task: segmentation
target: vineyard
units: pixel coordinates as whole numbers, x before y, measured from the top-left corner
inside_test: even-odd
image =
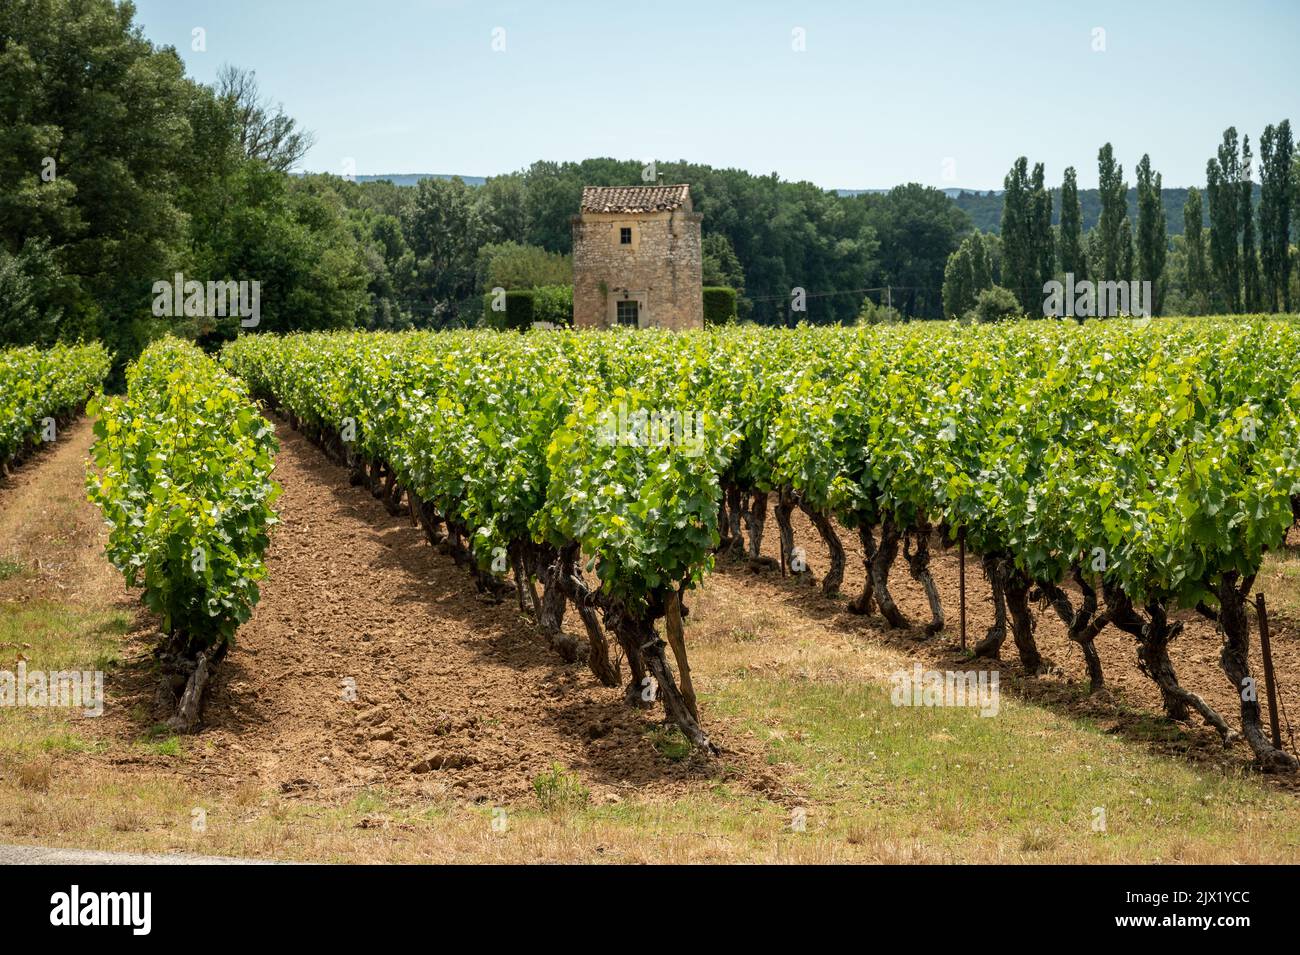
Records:
[[[951,625],[929,570],[931,548],[958,544],[981,564],[993,594],[996,622],[972,648],[975,656],[998,658],[1008,635],[1027,674],[1045,667],[1034,638],[1037,611],[1059,615],[1083,658],[1094,693],[1106,685],[1094,638],[1108,626],[1133,637],[1141,670],[1156,683],[1171,719],[1202,718],[1228,742],[1242,735],[1265,769],[1295,769],[1295,758],[1268,741],[1250,667],[1247,602],[1264,555],[1283,542],[1300,506],[1300,325],[1261,319],[1020,325],[991,329],[947,324],[786,330],[736,328],[696,334],[438,333],[245,336],[224,350],[224,367],[342,463],[395,514],[406,512],[495,600],[511,593],[564,660],[579,661],[636,707],[661,701],[667,716],[702,751],[715,749],[701,720],[682,628],[689,597],[718,559],[745,561],[758,571],[770,513],[781,545],[773,573],[812,575],[791,519],[797,509],[816,530],[829,556],[819,578],[823,594],[837,596],[845,578],[843,533],[856,534],[866,558],[865,585],[848,606],[910,628],[889,587],[898,557],[928,596],[928,635]],[[173,510],[202,518],[150,541],[125,515],[114,534],[122,568],[155,567],[159,612],[174,593],[199,597],[188,618],[173,612],[168,627],[191,666],[217,659],[252,604],[270,510],[269,428],[251,409],[239,384],[196,355],[187,375],[179,346],[158,346],[137,366],[125,405],[106,405],[100,464],[106,474],[135,475],[94,490],[107,515],[129,498],[149,516],[156,494],[190,495],[195,482],[160,478],[147,449],[111,427],[168,433],[167,447],[225,462],[200,469],[205,493]],[[1241,701],[1239,714],[1221,713],[1178,679],[1167,648],[1184,627],[1173,615],[1188,608],[1213,621],[1221,637],[1220,668]],[[195,570],[201,527],[210,518],[221,558]],[[211,415],[204,427],[180,425],[182,407]],[[586,637],[577,641],[564,627],[570,603]]]
[[[0,350],[0,468],[7,476],[10,464],[23,457],[42,442],[56,440],[57,429],[79,414],[92,394],[100,388],[109,372],[110,357],[101,344],[78,346],[58,345],[46,350],[27,347]]]

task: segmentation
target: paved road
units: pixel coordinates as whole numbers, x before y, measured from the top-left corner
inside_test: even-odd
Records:
[[[0,865],[38,864],[43,865],[247,865],[268,864],[260,860],[188,854],[140,854],[55,848],[49,847],[0,844]]]

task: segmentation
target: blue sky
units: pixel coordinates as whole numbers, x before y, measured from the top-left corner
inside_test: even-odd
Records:
[[[137,0],[137,19],[152,42],[176,46],[194,77],[208,83],[224,62],[256,70],[262,88],[318,136],[303,168],[340,173],[351,158],[358,174],[420,172],[492,175],[519,169],[536,159],[573,160],[592,157],[683,159],[812,181],[826,188],[878,188],[915,180],[929,185],[995,189],[1018,154],[1045,163],[1052,183],[1072,163],[1085,187],[1096,186],[1096,149],[1111,140],[1128,179],[1146,151],[1168,186],[1199,184],[1224,127],[1234,125],[1255,143],[1265,124],[1287,118],[1300,125],[1300,2],[1285,0],[1106,2],[708,2],[463,2],[452,0]],[[206,52],[191,49],[195,27],[205,30]],[[1104,29],[1105,51],[1094,51],[1094,29]],[[804,30],[805,50],[795,52],[794,29]],[[504,30],[504,52],[492,49],[496,29]]]

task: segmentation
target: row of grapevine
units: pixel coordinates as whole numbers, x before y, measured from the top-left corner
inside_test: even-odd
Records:
[[[188,732],[197,722],[205,681],[233,642],[237,628],[248,619],[259,597],[258,581],[266,576],[263,558],[270,528],[277,520],[272,505],[280,490],[270,478],[278,445],[271,425],[258,413],[243,384],[192,345],[170,337],[151,345],[127,371],[127,394],[92,403],[97,439],[87,480],[90,500],[100,508],[110,529],[106,553],[131,586],[142,586],[144,603],[161,618],[163,638],[157,650],[161,668],[180,698],[172,726]]]
[[[1197,713],[1231,739],[1227,720],[1179,684],[1166,649],[1180,629],[1170,612],[1188,606],[1216,619],[1224,635],[1223,668],[1237,688],[1250,681],[1245,601],[1265,551],[1283,540],[1300,496],[1300,326],[1260,320],[1022,325],[989,328],[952,325],[782,330],[734,328],[691,334],[348,334],[243,338],[225,351],[228,366],[354,467],[354,476],[399,510],[403,494],[431,538],[465,562],[485,591],[505,588],[502,570],[513,569],[518,598],[569,659],[584,653],[598,678],[617,685],[604,630],[613,632],[631,669],[626,694],[635,703],[652,676],[671,718],[703,746],[681,633],[682,595],[706,573],[718,549],[757,560],[770,507],[778,524],[782,572],[798,572],[790,513],[803,509],[831,552],[822,588],[834,595],[844,579],[839,527],[857,532],[867,555],[866,587],[850,604],[858,612],[880,611],[890,626],[909,626],[890,593],[890,572],[900,553],[930,599],[929,633],[944,629],[944,611],[928,568],[930,546],[963,538],[989,575],[999,619],[975,652],[996,657],[1009,634],[1029,672],[1041,669],[1030,602],[1044,599],[1064,620],[1087,663],[1095,690],[1105,682],[1092,640],[1108,624],[1134,635],[1143,668],[1159,685],[1171,717]],[[1291,768],[1295,760],[1267,743],[1253,695],[1242,692],[1241,730],[1264,765]],[[585,648],[565,635],[561,622],[571,600],[588,630]],[[666,442],[647,435],[663,416],[688,426]],[[654,625],[662,616],[680,677],[675,683]],[[599,582],[587,585],[581,560]]]
[[[1168,715],[1181,720],[1194,710],[1228,740],[1237,734],[1202,698],[1180,686],[1166,647],[1182,628],[1169,617],[1175,608],[1193,607],[1217,622],[1223,635],[1222,667],[1241,697],[1241,729],[1263,766],[1294,769],[1295,760],[1265,739],[1249,669],[1246,599],[1266,550],[1279,546],[1296,517],[1300,486],[1300,328],[1289,321],[1248,320],[1071,325],[1040,322],[993,330],[946,326],[877,333],[812,332],[794,360],[774,345],[775,363],[738,374],[745,446],[755,450],[733,477],[727,496],[760,535],[769,490],[776,492],[778,521],[787,535],[789,508],[806,508],[833,555],[823,586],[838,589],[842,550],[829,516],[859,532],[868,560],[866,589],[850,606],[865,613],[877,607],[891,626],[908,626],[889,593],[889,573],[901,544],[910,572],[931,598],[930,633],[943,628],[945,618],[927,564],[932,528],[948,543],[960,537],[981,558],[993,590],[998,620],[975,652],[996,658],[1009,630],[1026,670],[1041,669],[1030,603],[1043,598],[1062,619],[1085,658],[1094,691],[1105,683],[1093,638],[1110,624],[1135,637],[1141,668],[1159,684]],[[1077,607],[1065,581],[1075,584]]]
[[[51,438],[51,423],[56,430],[80,411],[92,394],[101,388],[110,368],[110,357],[101,344],[87,345],[58,345],[44,350],[31,347],[0,349],[0,469],[7,473],[9,464],[41,441]]]
[[[397,512],[403,492],[430,539],[469,567],[481,590],[498,593],[507,587],[505,572],[513,569],[517,597],[567,660],[584,657],[601,682],[615,687],[621,679],[606,633],[612,633],[631,672],[625,694],[637,706],[659,696],[672,719],[702,748],[712,745],[700,728],[681,628],[681,593],[699,582],[717,545],[718,478],[730,446],[721,415],[711,410],[691,425],[701,439],[692,449],[664,442],[649,444],[616,432],[619,408],[694,407],[693,381],[707,366],[708,350],[671,337],[479,334],[321,334],[283,338],[247,336],[227,347],[223,358],[231,369],[338,457],[353,464],[355,482],[365,482]],[[589,637],[583,644],[563,631],[563,618],[572,602]],[[654,624],[662,617],[677,666],[675,677]]]

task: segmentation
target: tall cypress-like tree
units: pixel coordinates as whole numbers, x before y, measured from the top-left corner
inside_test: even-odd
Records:
[[[1152,171],[1149,155],[1144,154],[1137,168],[1138,210],[1137,245],[1137,279],[1151,282],[1152,300],[1148,303],[1154,315],[1160,313],[1164,295],[1162,282],[1167,250],[1167,227],[1161,194],[1162,184],[1162,174]]]
[[[1087,264],[1082,242],[1081,228],[1082,212],[1078,191],[1076,170],[1071,166],[1065,170],[1061,194],[1061,205],[1058,250],[1061,273],[1073,273],[1076,282],[1081,282],[1087,279]]]
[[[974,304],[972,264],[968,237],[949,257],[945,266],[942,294],[944,315],[948,318],[961,318]]]
[[[992,287],[995,283],[996,279],[994,275],[992,256],[990,249],[991,238],[983,233],[977,232],[971,236],[972,247],[971,254],[972,284],[972,292],[974,296],[978,297],[979,292]]]
[[[1291,308],[1289,237],[1293,194],[1296,189],[1294,166],[1295,151],[1289,120],[1283,120],[1280,124],[1267,126],[1260,141],[1261,157],[1261,201],[1259,209],[1260,239],[1260,253],[1263,283],[1263,306],[1274,313],[1280,306],[1289,312]]]
[[[1004,198],[1001,231],[1003,249],[1002,260],[1003,284],[1015,294],[1026,314],[1033,314],[1040,303],[1038,275],[1039,259],[1034,243],[1035,226],[1034,221],[1035,212],[1027,158],[1019,157],[1004,180]]]
[[[1233,313],[1241,312],[1241,262],[1238,242],[1240,233],[1240,198],[1239,182],[1241,178],[1237,131],[1232,126],[1223,133],[1223,141],[1218,148],[1217,157],[1208,160],[1206,189],[1210,219],[1209,256],[1214,288],[1213,301],[1214,307]]]
[[[1252,155],[1248,136],[1242,136],[1242,161],[1240,169],[1241,177],[1238,187],[1240,207],[1238,215],[1241,228],[1241,252],[1243,295],[1245,310],[1251,313],[1258,312],[1261,308],[1259,265],[1256,249],[1253,207]]]
[[[1209,309],[1209,281],[1207,272],[1205,247],[1202,226],[1203,215],[1201,193],[1194,187],[1190,187],[1184,207],[1184,233],[1187,261],[1186,276],[1187,286],[1186,299],[1193,314],[1205,314]]]
[[[1041,291],[1043,285],[1051,280],[1055,271],[1055,239],[1052,227],[1052,200],[1051,195],[1045,184],[1045,166],[1041,163],[1036,163],[1034,169],[1032,180],[1032,228],[1031,243],[1034,249],[1037,262],[1036,284]]]
[[[1123,180],[1123,169],[1115,161],[1111,144],[1106,143],[1099,152],[1099,188],[1101,208],[1097,226],[1100,258],[1092,262],[1093,268],[1099,273],[1094,277],[1101,281],[1113,281],[1129,277],[1124,271],[1125,246],[1123,235],[1127,218],[1127,185]]]
[[[1136,269],[1134,240],[1131,220],[1127,215],[1122,219],[1120,233],[1120,258],[1117,279],[1123,281],[1127,281],[1133,278]]]

